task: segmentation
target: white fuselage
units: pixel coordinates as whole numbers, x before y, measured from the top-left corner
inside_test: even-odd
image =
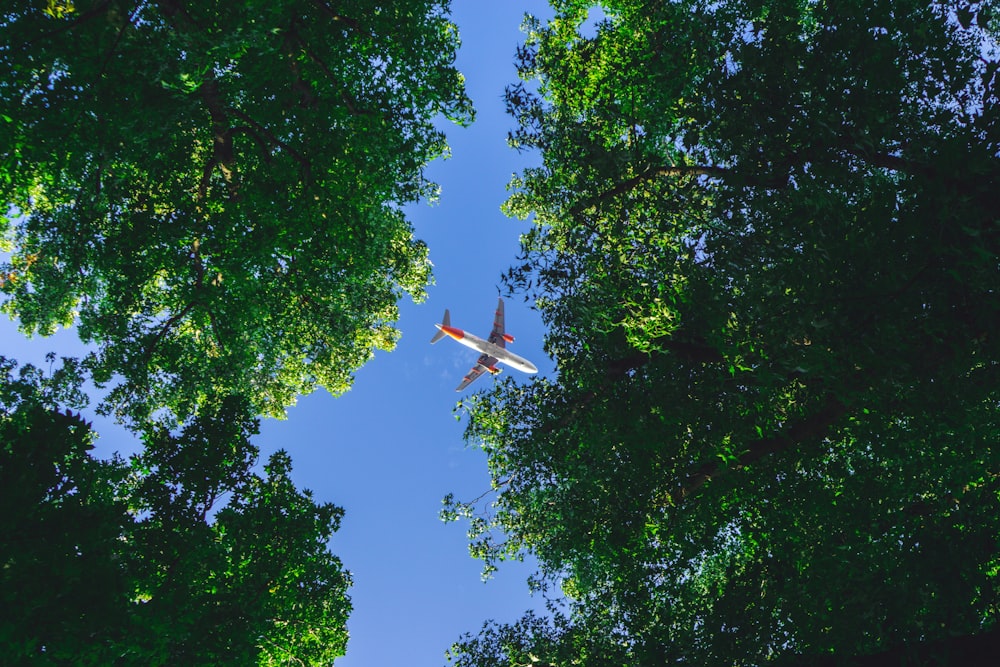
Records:
[[[458,336],[449,331],[450,336],[462,344],[480,352],[496,358],[500,362],[525,373],[532,374],[538,371],[537,367],[529,361],[511,352],[506,349],[460,329],[462,335]],[[435,325],[441,330],[441,325]]]

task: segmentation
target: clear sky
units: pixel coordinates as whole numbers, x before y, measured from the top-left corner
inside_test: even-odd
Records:
[[[464,632],[476,632],[486,618],[512,622],[527,609],[542,605],[528,594],[526,579],[533,571],[531,564],[507,564],[485,584],[480,578],[482,564],[469,557],[464,523],[443,524],[438,518],[442,497],[453,491],[458,499],[472,499],[490,487],[483,454],[461,440],[464,422],[457,422],[452,410],[461,395],[453,391],[478,354],[447,339],[432,347],[428,343],[445,308],[450,308],[454,325],[485,337],[490,330],[501,274],[515,261],[519,237],[528,224],[506,218],[499,210],[511,175],[538,157],[517,153],[506,146],[506,134],[514,122],[504,113],[503,88],[515,80],[513,53],[523,37],[519,29],[525,11],[545,18],[552,13],[542,0],[511,2],[453,0],[453,20],[458,24],[463,43],[458,62],[477,110],[477,121],[469,128],[445,126],[453,157],[432,165],[428,174],[443,188],[439,204],[408,207],[418,237],[429,245],[436,281],[425,304],[402,303],[399,327],[404,335],[394,353],[382,353],[358,372],[353,390],[335,400],[323,391],[300,399],[285,421],[265,420],[256,442],[264,457],[280,447],[291,452],[297,485],[314,491],[316,499],[345,507],[346,519],[330,545],[354,576],[347,656],[337,661],[338,667],[436,667],[444,664],[444,651]],[[517,339],[511,350],[533,361],[543,374],[552,372],[552,364],[543,352],[540,316],[518,298],[507,300],[507,328]],[[0,354],[37,364],[50,349],[64,356],[84,353],[72,332],[61,332],[52,338],[25,341],[5,317],[0,322]],[[135,442],[101,420],[94,421],[103,438],[98,451],[128,450]],[[469,391],[487,386],[493,378],[483,376]],[[516,370],[503,371],[528,380]]]
[[[533,567],[510,563],[484,584],[480,578],[482,563],[469,557],[464,523],[443,524],[438,517],[443,496],[453,491],[458,499],[472,499],[490,487],[483,453],[465,446],[461,438],[464,424],[456,421],[452,410],[461,395],[453,391],[478,354],[447,339],[433,346],[428,343],[446,307],[450,309],[453,324],[485,337],[491,327],[501,274],[514,262],[526,223],[506,218],[500,211],[510,176],[537,156],[519,154],[506,146],[506,135],[514,121],[504,112],[503,87],[516,80],[513,63],[515,47],[524,39],[519,27],[525,11],[548,17],[547,3],[453,0],[453,16],[464,42],[457,61],[477,110],[477,120],[470,128],[446,127],[453,157],[432,165],[429,174],[443,188],[439,204],[411,206],[407,213],[430,250],[436,282],[423,305],[402,304],[399,325],[403,335],[395,352],[379,355],[358,372],[353,390],[336,400],[320,392],[300,400],[285,422],[268,421],[263,424],[261,446],[288,448],[292,453],[297,483],[346,508],[345,522],[331,545],[355,576],[348,656],[338,661],[338,667],[434,667],[444,664],[443,652],[465,631],[475,632],[487,618],[510,621],[541,602],[529,595],[526,580]],[[507,329],[517,338],[511,349],[534,362],[543,374],[552,372],[552,365],[543,352],[540,316],[519,298],[506,300]],[[493,378],[482,377],[468,391],[487,386]],[[514,370],[504,370],[520,379],[529,379]]]

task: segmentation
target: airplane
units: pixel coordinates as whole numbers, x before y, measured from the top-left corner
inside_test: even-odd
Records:
[[[504,303],[501,297],[497,306],[493,328],[487,340],[451,326],[449,309],[445,310],[443,322],[435,325],[438,331],[431,340],[431,344],[436,343],[448,335],[460,343],[481,353],[475,365],[463,379],[455,391],[461,391],[474,381],[487,372],[495,375],[502,371],[495,366],[499,361],[523,372],[531,374],[537,373],[537,367],[529,361],[505,349],[506,343],[514,343],[514,337],[506,333],[504,327]]]

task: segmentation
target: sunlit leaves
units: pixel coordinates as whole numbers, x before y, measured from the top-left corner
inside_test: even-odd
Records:
[[[296,489],[291,479],[291,460],[282,450],[272,455],[260,474],[257,470],[258,452],[248,439],[258,428],[245,400],[231,399],[204,405],[201,413],[174,433],[159,427],[146,434],[144,451],[130,460],[97,461],[88,454],[96,435],[82,418],[59,407],[64,400],[79,403],[80,370],[72,360],[48,373],[27,365],[15,375],[15,362],[0,359],[4,376],[0,391],[0,495],[2,502],[0,644],[8,662],[108,664],[118,661],[143,664],[328,665],[346,650],[349,575],[327,546],[344,513],[329,503],[315,503],[310,492]]]
[[[338,395],[350,387],[353,372],[376,352],[395,346],[396,303],[405,295],[420,301],[431,275],[426,246],[415,239],[399,205],[435,195],[437,187],[423,176],[426,163],[447,153],[443,133],[432,124],[439,114],[464,124],[473,112],[453,62],[459,39],[444,2],[432,0],[367,1],[339,9],[325,2],[290,2],[182,7],[173,3],[87,5],[22,3],[5,9],[2,63],[9,75],[0,87],[5,119],[1,199],[21,215],[13,219],[14,255],[2,271],[5,311],[17,317],[24,331],[46,334],[73,323],[99,350],[87,362],[99,382],[113,385],[104,409],[126,420],[141,420],[164,408],[181,422],[212,394],[234,392],[250,396],[258,412],[280,417],[296,396],[321,386]]]

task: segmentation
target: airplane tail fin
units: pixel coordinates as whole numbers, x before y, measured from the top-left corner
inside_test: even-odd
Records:
[[[430,342],[432,344],[436,343],[442,339],[446,335],[444,331],[439,329],[439,330],[433,337]],[[450,314],[448,309],[446,309],[443,318],[443,320],[440,326],[450,326]]]

